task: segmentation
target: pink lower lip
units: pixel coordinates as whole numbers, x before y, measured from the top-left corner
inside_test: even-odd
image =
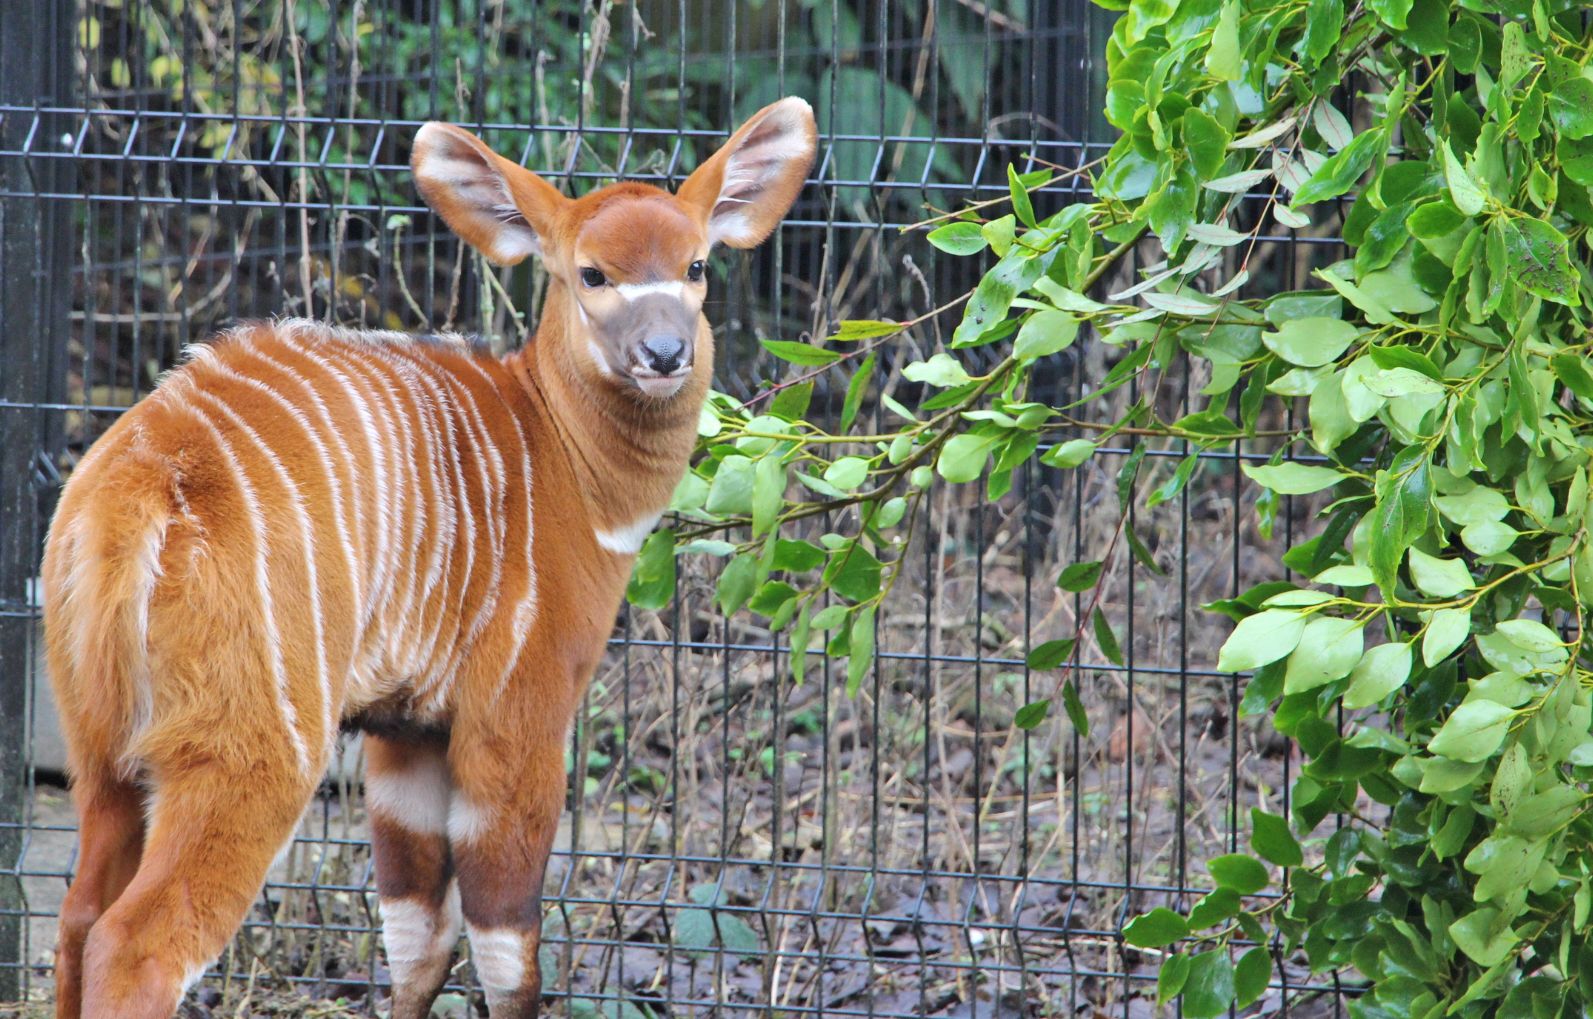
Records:
[[[683,371],[678,374],[667,376],[648,376],[632,375],[633,379],[642,391],[650,395],[664,396],[673,395],[683,384],[687,373]]]

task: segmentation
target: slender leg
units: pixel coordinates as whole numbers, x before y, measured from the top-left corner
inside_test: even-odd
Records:
[[[564,737],[567,720],[545,718],[513,742],[493,739],[467,741],[457,728],[451,757],[456,784],[449,827],[463,914],[476,973],[486,995],[491,1019],[533,1019],[540,1007],[541,977],[539,962],[542,882],[565,798]],[[500,756],[513,745],[513,758]]]
[[[280,847],[290,838],[315,785],[287,761],[275,760],[241,772],[208,763],[158,777],[145,852],[132,882],[91,928],[84,953],[83,1015],[92,1019],[169,1019],[186,989],[219,954],[244,917]]]
[[[450,788],[445,740],[403,740],[367,735],[366,798],[372,821],[372,837],[386,953],[393,983],[392,1019],[425,1019],[446,980],[460,931],[460,905],[446,833]]]
[[[77,873],[63,901],[56,961],[56,1019],[79,1019],[82,1013],[83,948],[93,925],[126,888],[138,866],[145,832],[141,791],[130,784],[100,776],[79,776],[72,791],[79,818],[80,848]]]

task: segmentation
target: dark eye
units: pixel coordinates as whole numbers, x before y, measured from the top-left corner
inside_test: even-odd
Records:
[[[688,268],[686,276],[688,281],[693,282],[700,282],[703,278],[705,267],[703,260],[693,261]]]
[[[601,287],[607,282],[606,278],[602,272],[596,268],[592,267],[583,267],[580,271],[580,277],[582,282],[586,287],[593,288]]]

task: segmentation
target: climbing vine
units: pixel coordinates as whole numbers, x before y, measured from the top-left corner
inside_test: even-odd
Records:
[[[1593,225],[1593,48],[1586,11],[1565,0],[1194,0],[1134,0],[1121,10],[1107,46],[1106,118],[1122,134],[1105,159],[1086,168],[1010,172],[1010,197],[941,217],[928,239],[945,253],[992,260],[945,348],[903,370],[928,395],[911,408],[881,393],[883,431],[855,432],[888,344],[912,323],[848,322],[821,343],[767,342],[769,353],[794,365],[790,379],[748,404],[717,395],[702,419],[703,455],[674,497],[675,524],[647,542],[630,593],[637,604],[660,605],[672,594],[678,552],[723,556],[718,606],[760,614],[789,641],[797,678],[814,652],[846,657],[853,688],[872,663],[875,612],[893,584],[931,482],[982,484],[994,500],[1028,461],[1072,470],[1119,432],[1138,440],[1117,477],[1122,519],[1110,554],[1150,558],[1128,522],[1128,507],[1176,498],[1210,449],[1276,450],[1269,463],[1244,463],[1264,536],[1287,496],[1322,506],[1310,538],[1280,553],[1289,576],[1210,607],[1234,621],[1217,667],[1248,676],[1240,712],[1266,718],[1304,753],[1286,817],[1253,810],[1242,851],[1208,861],[1212,891],[1186,909],[1159,907],[1125,924],[1125,947],[1162,953],[1158,995],[1198,1019],[1258,1000],[1282,960],[1363,981],[1350,1009],[1361,1016],[1580,1015],[1593,1006],[1593,713],[1585,622],[1593,591],[1589,461],[1593,388],[1585,296],[1593,292],[1587,228]],[[1015,725],[1034,728],[1058,705],[1080,729],[1089,721],[1071,679],[1086,639],[1111,658],[1120,643],[1099,607],[1102,561],[1067,565],[1056,583],[1086,596],[1079,630],[1031,648],[1028,666],[1055,676],[1054,695],[1019,708]],[[1113,348],[1109,368],[1075,404],[1033,398],[1032,372],[1085,334]],[[1308,289],[1277,293],[1261,242],[1291,232],[1344,238],[1346,257],[1314,269]],[[1202,403],[1166,420],[1155,397],[1164,377],[1189,358],[1204,364]],[[836,429],[807,419],[814,372],[852,368]],[[1140,480],[1143,450],[1154,445],[1188,452],[1155,488]],[[1078,415],[1133,382],[1126,412],[1105,428]],[[1095,199],[1042,214],[1077,173],[1087,175]],[[796,525],[822,514],[831,529],[810,541]],[[1149,264],[1113,290],[1130,254]]]

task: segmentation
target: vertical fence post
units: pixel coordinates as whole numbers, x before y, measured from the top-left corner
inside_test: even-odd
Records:
[[[25,991],[23,948],[24,904],[19,873],[27,806],[28,773],[27,710],[33,670],[35,611],[33,586],[46,508],[37,484],[39,456],[54,453],[57,415],[39,405],[62,399],[69,323],[71,215],[65,200],[39,197],[47,193],[62,194],[71,182],[71,167],[67,160],[0,154],[0,1003],[18,1000]],[[46,108],[68,106],[72,77],[71,41],[76,9],[71,0],[49,0],[40,3],[10,5],[0,21],[0,110],[0,153],[59,151],[64,133],[77,130],[76,118]]]

